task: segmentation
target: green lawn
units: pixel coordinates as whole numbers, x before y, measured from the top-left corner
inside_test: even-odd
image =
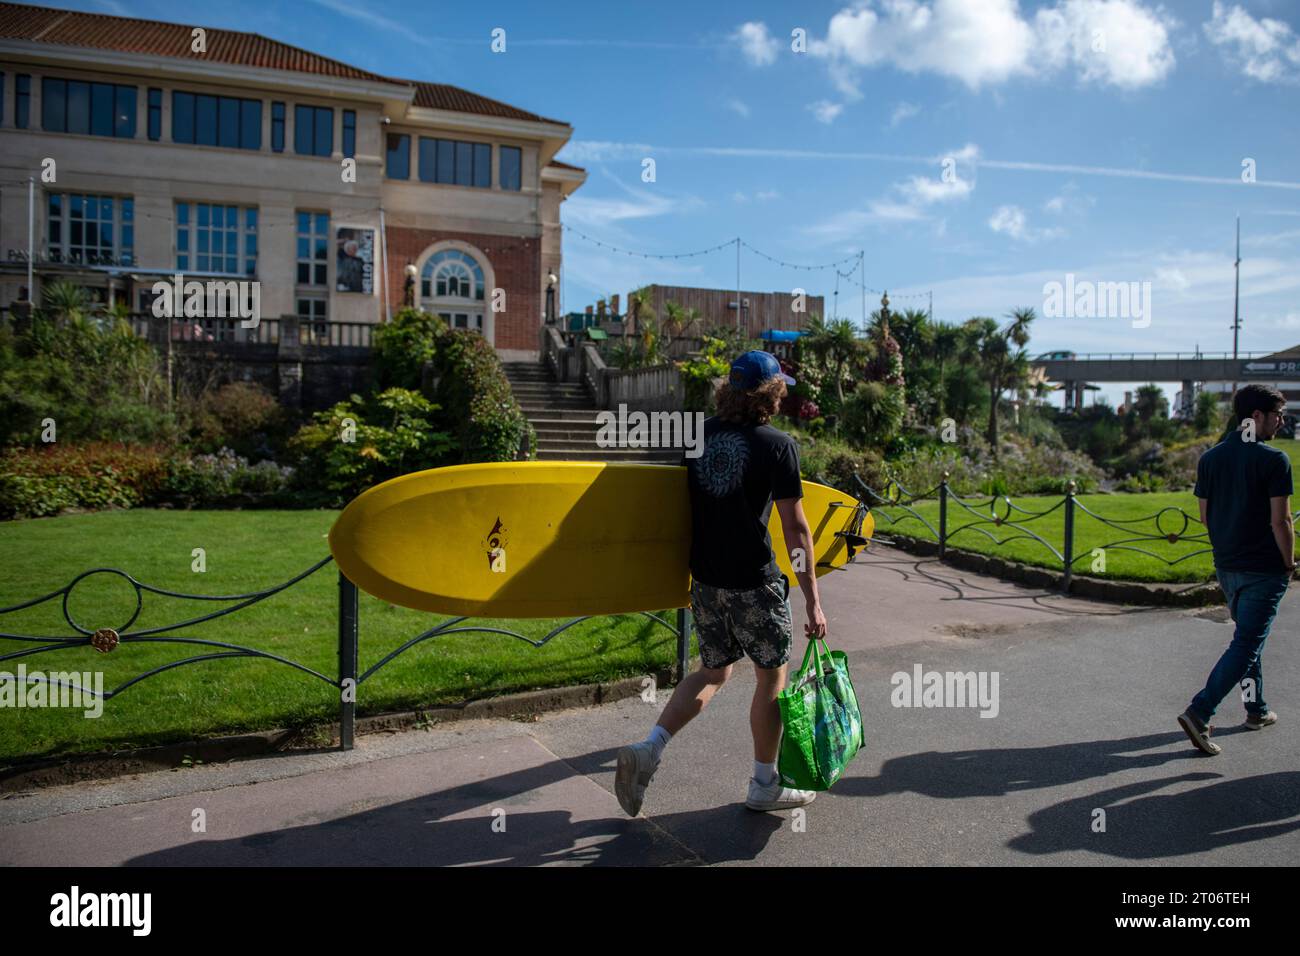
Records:
[[[146,584],[181,593],[232,594],[261,590],[294,576],[328,554],[326,535],[337,513],[328,511],[196,511],[134,510],[0,523],[0,607],[13,605],[61,588],[82,570],[116,566]],[[0,759],[172,742],[218,733],[308,724],[338,718],[338,691],[321,680],[274,661],[242,658],[189,664],[149,678],[106,703],[100,717],[88,720],[81,711],[53,708],[37,710],[0,708]],[[358,714],[462,701],[514,691],[620,678],[668,667],[675,656],[675,634],[644,617],[633,615],[586,620],[538,648],[510,636],[479,633],[439,636],[404,653],[358,688]],[[303,582],[248,609],[173,633],[249,646],[293,660],[332,678],[337,676],[337,571],[331,562]],[[28,670],[103,671],[106,691],[155,666],[217,649],[182,644],[131,642],[105,655],[86,647],[23,657]],[[362,672],[396,647],[446,618],[391,606],[363,594],[360,598],[360,668]],[[88,628],[123,625],[134,607],[134,589],[115,575],[95,575],[74,589],[69,608],[74,619]],[[187,620],[227,605],[145,594],[143,611],[131,631]],[[56,601],[0,617],[0,630],[6,633],[71,636]],[[560,621],[474,621],[465,624],[507,627],[538,640]],[[191,570],[194,548],[206,549],[206,573]],[[0,639],[0,654],[33,647],[30,643]],[[0,669],[15,673],[20,660],[7,660]],[[674,613],[660,615],[674,624]]]
[[[1210,552],[1187,557],[1209,547],[1203,526],[1199,524],[1197,500],[1190,492],[1134,494],[1092,494],[1076,496],[1074,544],[1075,574],[1139,581],[1192,582],[1209,580],[1214,572]],[[1063,496],[1013,496],[1010,522],[995,526],[989,497],[949,501],[947,529],[949,547],[994,555],[1060,571],[1063,563],[1041,542],[1031,538],[1035,534],[1063,553],[1065,526]],[[916,517],[900,507],[874,507],[877,532],[889,537],[895,534],[937,540],[936,536]],[[937,530],[939,509],[938,501],[921,501],[913,508]],[[1154,515],[1166,508],[1180,509],[1190,516],[1185,531],[1182,517],[1174,511],[1164,513],[1158,529]],[[1153,540],[1134,540],[1162,533],[1177,533],[1181,539],[1171,543],[1163,537]],[[998,499],[996,515],[1005,519],[1008,513],[1005,501]],[[1099,556],[1092,553],[1097,548],[1104,552],[1104,571]]]
[[[1195,582],[1213,579],[1213,567],[1210,552],[1189,556],[1209,547],[1199,516],[1198,500],[1190,492],[1078,495],[1075,500],[1098,517],[1077,508],[1074,539],[1075,573],[1099,577],[1154,582]],[[967,507],[950,501],[948,516],[948,540],[950,547],[1003,557],[1060,571],[1064,564],[1042,543],[1029,536],[1036,535],[1064,553],[1064,506],[1054,508],[1064,496],[1013,496],[1012,524],[993,525],[990,497],[963,498]],[[915,516],[898,507],[873,506],[877,531],[887,536],[895,534],[937,540],[936,536]],[[938,500],[918,502],[913,509],[938,529]],[[1274,439],[1269,443],[1286,453],[1293,462],[1300,452],[1300,440]],[[1157,529],[1155,514],[1166,508],[1180,509],[1189,516],[1185,531],[1181,515],[1166,511]],[[1198,540],[1134,539],[1171,532]],[[1004,518],[1008,514],[1005,502],[999,501],[995,514]],[[1104,570],[1093,550],[1104,550]]]

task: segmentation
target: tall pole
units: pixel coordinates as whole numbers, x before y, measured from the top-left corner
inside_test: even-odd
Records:
[[[1232,391],[1235,395],[1238,383],[1236,377],[1238,370],[1238,338],[1240,326],[1239,305],[1239,274],[1241,261],[1240,256],[1240,218],[1238,214],[1236,224],[1236,255],[1234,267],[1235,271],[1234,287],[1233,360],[1234,377]]]
[[[27,272],[28,301],[33,302],[35,295],[33,281],[34,235],[34,177],[29,176],[29,206],[28,229]]]
[[[736,300],[737,322],[737,329],[741,329],[742,309],[741,304],[740,281],[740,266],[741,240],[738,236],[736,240]]]
[[[865,250],[860,250],[859,256],[860,262],[860,285],[862,292],[862,321],[864,333],[867,327],[867,322],[866,289],[865,282],[866,278],[865,269]]]

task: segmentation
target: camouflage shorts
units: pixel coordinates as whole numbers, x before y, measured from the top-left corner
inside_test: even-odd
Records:
[[[751,589],[723,589],[696,582],[691,585],[692,607],[703,667],[723,668],[748,655],[759,668],[775,669],[788,661],[792,644],[792,614],[788,599],[789,581],[783,579]]]

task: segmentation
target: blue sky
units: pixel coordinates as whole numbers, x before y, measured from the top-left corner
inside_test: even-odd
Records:
[[[868,2],[363,4],[331,0],[267,4],[121,0],[66,4],[81,9],[259,32],[382,73],[455,84],[570,123],[576,134],[560,157],[586,167],[589,181],[562,207],[565,223],[608,244],[640,252],[673,254],[707,248],[738,237],[770,256],[797,264],[821,264],[866,252],[866,286],[889,289],[896,307],[927,301],[904,297],[933,291],[935,318],[953,322],[1030,305],[1038,310],[1031,351],[1225,351],[1231,348],[1233,216],[1242,216],[1242,350],[1274,350],[1300,343],[1300,3],[1290,0],[1181,0],[1160,5],[1142,0],[872,0]],[[564,305],[572,309],[648,282],[733,287],[737,278],[734,246],[700,257],[657,261],[617,253],[565,235]],[[1151,282],[1149,326],[1125,319],[1044,317],[1044,285],[1069,274],[1089,282]],[[835,271],[793,271],[744,250],[740,278],[746,289],[834,292]],[[840,281],[840,314],[861,317],[860,273]],[[505,53],[489,49],[494,28],[505,30]],[[642,181],[644,159],[655,161],[655,182]],[[804,53],[791,50],[794,29],[804,30]],[[1245,161],[1253,160],[1254,182],[1242,182]]]

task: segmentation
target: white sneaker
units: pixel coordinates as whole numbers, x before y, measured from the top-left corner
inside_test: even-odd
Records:
[[[620,748],[617,755],[617,766],[615,784],[615,793],[621,807],[631,816],[636,817],[641,807],[646,789],[658,768],[660,762],[652,757],[653,748],[649,742],[643,741]]]
[[[794,789],[783,786],[778,775],[770,784],[763,785],[751,777],[746,805],[750,809],[760,811],[780,810],[802,806],[811,803],[816,797],[816,791]]]

